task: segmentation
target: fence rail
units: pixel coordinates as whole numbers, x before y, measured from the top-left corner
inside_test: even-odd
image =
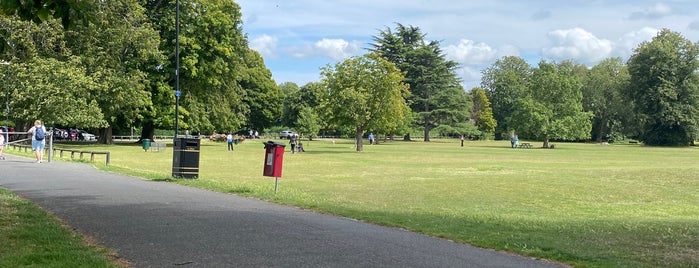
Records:
[[[48,155],[48,161],[51,162],[53,157],[56,151],[59,151],[59,157],[63,157],[64,152],[71,152],[71,159],[75,159],[75,154],[78,153],[79,155],[79,159],[82,160],[85,154],[89,154],[91,163],[95,161],[95,155],[105,155],[106,157],[105,162],[106,166],[110,164],[111,157],[110,152],[91,151],[87,151],[71,149],[67,149],[57,148],[53,147],[53,138],[50,131],[47,134],[48,147],[44,149]],[[24,152],[30,152],[32,148],[31,145],[23,144],[19,143],[25,142],[29,142],[31,141],[30,137],[25,139],[21,139],[8,142],[4,146],[10,146],[14,150],[20,150],[24,149]],[[15,134],[26,135],[28,132],[10,132],[5,135]]]

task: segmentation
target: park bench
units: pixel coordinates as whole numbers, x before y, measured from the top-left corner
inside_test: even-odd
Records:
[[[529,143],[523,143],[519,144],[518,148],[529,149],[533,148],[531,147],[533,146]]]
[[[165,143],[161,142],[152,142],[150,148],[152,152],[161,152],[165,151],[166,146]]]

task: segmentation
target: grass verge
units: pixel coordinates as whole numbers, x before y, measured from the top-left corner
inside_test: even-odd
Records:
[[[0,267],[126,267],[127,263],[119,263],[114,259],[110,259],[111,254],[108,250],[94,246],[84,240],[82,236],[72,232],[60,224],[60,222],[32,203],[13,194],[4,188],[0,188]]]

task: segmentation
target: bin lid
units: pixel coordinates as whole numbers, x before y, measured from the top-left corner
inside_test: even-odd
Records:
[[[276,147],[285,147],[286,145],[286,144],[278,142],[271,141],[263,142],[264,146],[265,144],[265,148]]]

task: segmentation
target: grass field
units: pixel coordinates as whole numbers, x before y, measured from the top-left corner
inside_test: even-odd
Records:
[[[699,148],[663,148],[634,145],[612,145],[557,143],[555,149],[510,149],[508,141],[467,142],[465,147],[459,147],[457,140],[439,140],[431,142],[385,142],[371,146],[365,144],[365,153],[356,153],[350,140],[337,140],[334,144],[327,140],[303,142],[307,152],[300,154],[285,154],[278,194],[274,194],[274,178],[262,177],[264,147],[260,140],[243,142],[232,152],[227,151],[225,143],[202,142],[199,180],[176,180],[177,183],[260,198],[390,226],[394,226],[475,245],[558,261],[582,267],[699,267]],[[95,164],[98,168],[159,180],[169,180],[172,166],[172,149],[163,153],[145,152],[135,143],[110,146],[79,146],[86,150],[111,151],[111,165],[106,167],[99,157]]]

